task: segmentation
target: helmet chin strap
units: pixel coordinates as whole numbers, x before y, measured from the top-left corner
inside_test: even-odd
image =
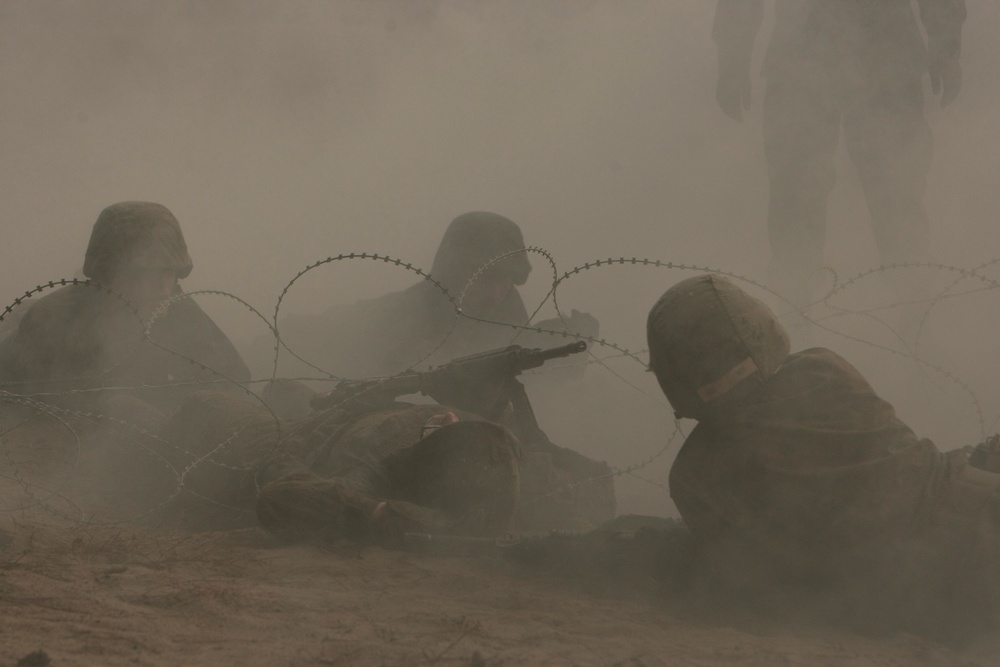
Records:
[[[751,357],[747,357],[732,368],[720,378],[697,389],[698,396],[707,404],[728,392],[744,379],[758,372],[758,366]]]

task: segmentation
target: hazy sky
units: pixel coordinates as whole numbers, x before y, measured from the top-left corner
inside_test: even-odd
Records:
[[[563,271],[587,260],[625,255],[705,265],[764,280],[766,182],[760,126],[761,79],[755,79],[754,108],[741,125],[728,120],[714,105],[715,56],[710,31],[714,3],[703,0],[457,0],[283,1],[0,0],[0,166],[5,188],[0,203],[0,300],[5,304],[34,285],[78,271],[93,220],[105,205],[125,199],[151,199],[169,206],[181,221],[196,265],[184,288],[230,290],[270,313],[281,288],[310,261],[348,251],[383,252],[428,267],[443,229],[455,214],[490,209],[521,223],[528,244],[549,249]],[[948,265],[972,266],[1000,255],[1000,76],[1000,2],[968,0],[963,93],[952,107],[927,106],[936,148],[927,194],[937,258]],[[936,314],[943,363],[978,393],[988,422],[1000,414],[998,338],[1000,295],[993,291],[951,302]],[[685,273],[614,267],[577,275],[559,292],[562,305],[591,311],[602,321],[602,334],[632,349],[642,348],[644,316],[656,296]],[[932,378],[918,396],[892,394],[912,386],[913,368],[858,343],[822,340],[852,355],[916,427],[951,448],[976,435],[967,398]],[[842,152],[831,207],[827,259],[844,277],[878,264],[856,176]],[[414,276],[383,265],[343,262],[311,274],[289,298],[289,311],[307,312],[411,283]],[[236,339],[264,331],[233,304],[200,299]],[[544,295],[549,270],[537,256],[527,300]],[[654,382],[640,374],[638,382],[657,399]],[[666,428],[663,402],[651,428]],[[653,401],[641,398],[644,411],[654,413]]]

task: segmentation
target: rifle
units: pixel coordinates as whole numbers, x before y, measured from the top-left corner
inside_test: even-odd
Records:
[[[546,437],[539,428],[524,387],[516,378],[523,371],[539,367],[549,360],[581,352],[588,348],[584,340],[565,345],[546,349],[526,348],[515,345],[461,357],[425,371],[411,371],[388,377],[340,381],[333,390],[314,396],[310,403],[313,409],[320,410],[335,406],[350,410],[368,410],[389,408],[397,397],[412,394],[427,395],[442,404],[477,414],[485,419],[505,425],[524,443]]]

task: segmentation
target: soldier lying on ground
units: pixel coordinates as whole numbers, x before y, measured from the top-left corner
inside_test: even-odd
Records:
[[[453,533],[467,535],[501,535],[509,528],[518,496],[520,444],[506,428],[440,405],[408,406],[401,404],[385,410],[356,412],[333,407],[296,422],[280,422],[259,405],[219,392],[200,392],[191,397],[160,431],[161,443],[183,443],[183,449],[162,446],[157,450],[175,471],[185,471],[177,489],[177,477],[159,469],[159,485],[146,485],[147,502],[174,496],[156,517],[195,530],[232,528],[252,525],[256,520],[275,534],[286,538],[365,539],[394,543],[406,532]]]
[[[145,477],[162,479],[162,486],[148,485],[143,489],[156,495],[144,501],[146,505],[180,492],[170,511],[189,514],[189,527],[213,527],[216,512],[223,526],[233,521],[245,523],[252,509],[266,526],[278,533],[355,536],[338,517],[360,511],[365,525],[375,524],[385,510],[400,516],[399,502],[413,503],[433,511],[407,509],[410,519],[442,512],[441,521],[432,518],[422,529],[436,534],[442,529],[463,534],[500,533],[512,527],[518,531],[587,530],[615,516],[613,481],[609,467],[552,444],[539,428],[524,389],[514,377],[524,370],[587,348],[582,342],[544,350],[528,350],[515,346],[455,360],[435,369],[368,381],[344,383],[313,401],[317,409],[308,417],[282,421],[261,405],[209,392],[197,393],[169,420],[154,448]],[[410,405],[396,401],[398,396],[421,392],[443,402],[435,405]]]
[[[177,281],[190,275],[193,265],[177,219],[161,204],[134,201],[117,203],[104,209],[95,222],[85,257],[83,272],[93,283],[68,285],[30,303],[15,329],[0,341],[0,388],[15,394],[70,393],[46,398],[66,406],[100,411],[111,395],[127,395],[165,412],[173,409],[201,383],[216,382],[217,389],[249,380],[249,371],[227,337],[190,297],[174,300],[163,310],[164,303],[183,294]]]
[[[455,304],[433,283],[425,279],[407,289],[345,306],[337,306],[319,315],[290,317],[278,324],[283,343],[306,360],[341,377],[358,378],[399,374],[421,361],[420,366],[502,347],[513,341],[525,347],[549,345],[555,338],[505,325],[527,325],[529,317],[517,287],[525,283],[531,270],[521,230],[515,222],[494,213],[472,212],[457,216],[448,226],[433,261],[431,275],[454,299],[459,299],[464,317],[457,316]],[[551,443],[543,433],[534,428],[531,433],[515,432],[525,449],[521,497],[534,503],[533,521],[525,526],[533,530],[562,529],[587,530],[615,515],[612,471],[603,463],[591,460],[574,451]],[[312,393],[296,383],[275,382],[264,391],[265,400],[280,416],[295,419],[307,418]],[[599,332],[595,317],[574,311],[564,322],[560,320],[534,323],[547,330],[593,337]],[[458,405],[491,421],[499,421],[499,415],[486,415],[476,408]],[[274,348],[274,339],[257,344],[259,362],[263,348]],[[571,502],[556,503],[558,496],[574,496]],[[285,374],[294,367],[291,362],[279,366]],[[282,350],[282,360],[290,357]]]
[[[1000,475],[970,466],[967,450],[942,452],[929,440],[918,438],[847,361],[828,349],[815,348],[789,355],[789,337],[769,308],[728,281],[710,274],[684,280],[665,292],[649,313],[647,328],[651,367],[677,415],[699,421],[678,454],[670,473],[670,494],[701,547],[706,573],[732,599],[739,599],[757,610],[789,609],[791,617],[814,615],[871,629],[907,628],[954,639],[992,626],[997,619],[1000,566]]]

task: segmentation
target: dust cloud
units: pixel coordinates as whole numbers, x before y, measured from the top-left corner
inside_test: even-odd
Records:
[[[78,273],[92,222],[104,206],[127,198],[166,204],[180,219],[196,266],[184,288],[231,291],[270,317],[281,290],[307,263],[344,252],[380,252],[428,268],[445,226],[455,215],[472,210],[495,211],[520,223],[528,244],[551,252],[559,274],[590,260],[635,256],[717,269],[765,283],[767,186],[761,132],[759,63],[754,69],[753,108],[740,124],[725,118],[714,102],[716,58],[710,35],[714,2],[453,0],[172,2],[91,0],[40,2],[1,0],[0,5],[0,139],[5,196],[0,201],[0,301],[5,305],[37,284]],[[927,323],[932,360],[956,379],[869,345],[893,342],[864,315],[827,321],[854,339],[821,330],[815,340],[853,359],[910,424],[946,449],[968,444],[1000,426],[997,295],[991,289],[943,301]],[[990,0],[969,0],[963,52],[964,86],[958,101],[944,110],[929,96],[934,155],[926,196],[936,260],[947,266],[972,267],[1000,256],[997,116],[1000,111],[1000,6]],[[631,360],[588,368],[588,381],[558,384],[526,378],[540,423],[554,441],[623,468],[659,458],[618,478],[620,511],[673,514],[664,484],[679,439],[663,449],[675,427],[653,377]],[[601,337],[637,353],[644,348],[644,317],[658,294],[690,271],[614,265],[583,271],[559,286],[559,305],[591,312],[601,321]],[[367,261],[342,261],[308,273],[285,299],[283,314],[307,313],[410,285],[417,277],[394,266]],[[836,190],[831,198],[826,259],[842,280],[879,265],[857,176],[840,149]],[[198,299],[237,343],[244,346],[268,331],[247,309],[223,297],[205,295]],[[837,295],[842,307],[892,302],[877,273]],[[530,310],[546,296],[553,272],[541,255],[531,255],[535,269],[523,293]],[[958,275],[942,271],[943,285]],[[538,316],[553,316],[550,303]]]

